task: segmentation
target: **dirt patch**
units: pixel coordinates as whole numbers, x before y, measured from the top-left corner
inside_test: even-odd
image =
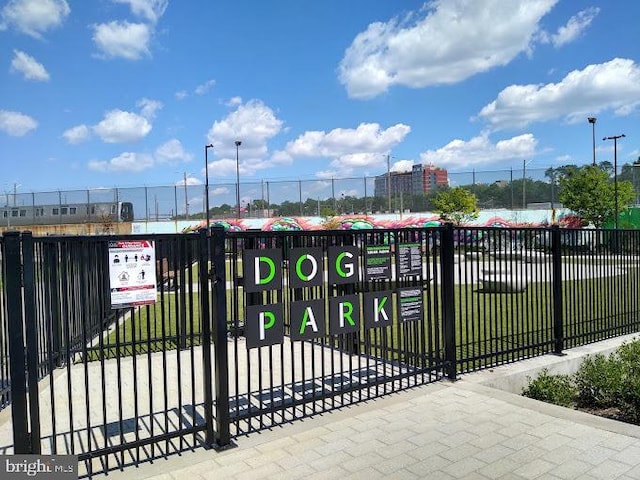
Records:
[[[576,407],[576,410],[583,411],[583,412],[602,417],[631,424],[640,426],[640,422],[630,419],[626,417],[622,414],[618,408],[614,407],[600,408],[596,408]]]

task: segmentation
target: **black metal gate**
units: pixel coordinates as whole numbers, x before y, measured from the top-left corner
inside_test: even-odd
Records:
[[[212,382],[212,340],[210,270],[210,240],[204,232],[200,235],[168,235],[143,237],[154,242],[157,277],[157,300],[154,304],[113,310],[110,303],[108,248],[119,237],[33,237],[29,234],[6,233],[3,239],[3,322],[2,326],[3,386],[10,384],[12,422],[4,425],[1,449],[6,453],[70,454],[78,456],[82,475],[106,471],[203,445],[228,444],[228,428],[215,428]],[[4,360],[10,360],[10,372],[4,368]],[[2,400],[9,404],[5,387]],[[127,235],[127,242],[139,238]]]

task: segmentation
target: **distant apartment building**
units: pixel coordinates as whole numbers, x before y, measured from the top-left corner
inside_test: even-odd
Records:
[[[411,172],[391,172],[389,176],[386,174],[375,176],[374,191],[375,196],[380,197],[388,196],[388,188],[390,188],[390,194],[395,195],[400,193],[417,195],[422,194],[427,195],[435,191],[438,186],[448,186],[448,173],[446,169],[441,168],[430,165],[413,165]]]

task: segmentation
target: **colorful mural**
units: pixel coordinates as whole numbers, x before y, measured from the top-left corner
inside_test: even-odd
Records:
[[[211,226],[221,226],[227,231],[246,231],[251,230],[274,231],[331,230],[354,230],[412,228],[421,228],[439,226],[442,220],[436,215],[429,213],[411,215],[389,214],[361,215],[349,215],[329,217],[297,217],[253,218],[237,220],[212,220]],[[584,226],[580,218],[567,210],[556,211],[548,210],[533,210],[521,211],[502,210],[498,211],[481,211],[477,220],[468,224],[468,226],[498,227],[537,226],[545,226],[556,223],[565,228],[579,228]],[[180,224],[180,231],[186,233],[200,230],[205,227],[205,221],[195,223],[175,222]]]

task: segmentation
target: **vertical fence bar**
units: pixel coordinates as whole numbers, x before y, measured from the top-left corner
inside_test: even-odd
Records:
[[[31,445],[30,449],[31,453],[40,453],[40,426],[38,384],[39,377],[38,372],[39,361],[37,337],[38,333],[36,321],[35,296],[34,253],[34,241],[31,232],[25,232],[22,237],[24,310],[24,324],[26,340],[27,382],[29,397],[30,439]]]
[[[441,231],[441,281],[442,313],[445,348],[445,368],[447,377],[451,380],[456,380],[457,365],[455,323],[455,304],[454,265],[454,229],[452,223],[447,223]]]
[[[201,318],[201,328],[202,338],[204,401],[204,416],[206,428],[205,433],[205,442],[207,446],[214,444],[213,404],[211,350],[211,318],[209,285],[210,271],[209,265],[210,255],[208,230],[201,230],[198,244],[199,256],[198,277],[199,275],[199,294]]]
[[[561,237],[559,225],[553,225],[551,229],[552,274],[553,321],[553,334],[554,354],[561,355],[564,348],[563,308],[562,275]]]
[[[216,402],[216,421],[215,444],[218,449],[223,449],[231,446],[230,432],[229,383],[229,377],[227,335],[227,317],[226,310],[225,231],[221,228],[211,228],[212,238],[212,254],[214,281],[214,305],[215,313],[214,324],[215,374],[214,378]]]
[[[22,270],[19,232],[4,232],[5,251],[4,272],[9,340],[9,353],[11,396],[12,407],[11,412],[12,418],[14,454],[30,454],[30,442],[27,418],[27,400],[25,358],[25,348],[23,332],[22,303]]]

